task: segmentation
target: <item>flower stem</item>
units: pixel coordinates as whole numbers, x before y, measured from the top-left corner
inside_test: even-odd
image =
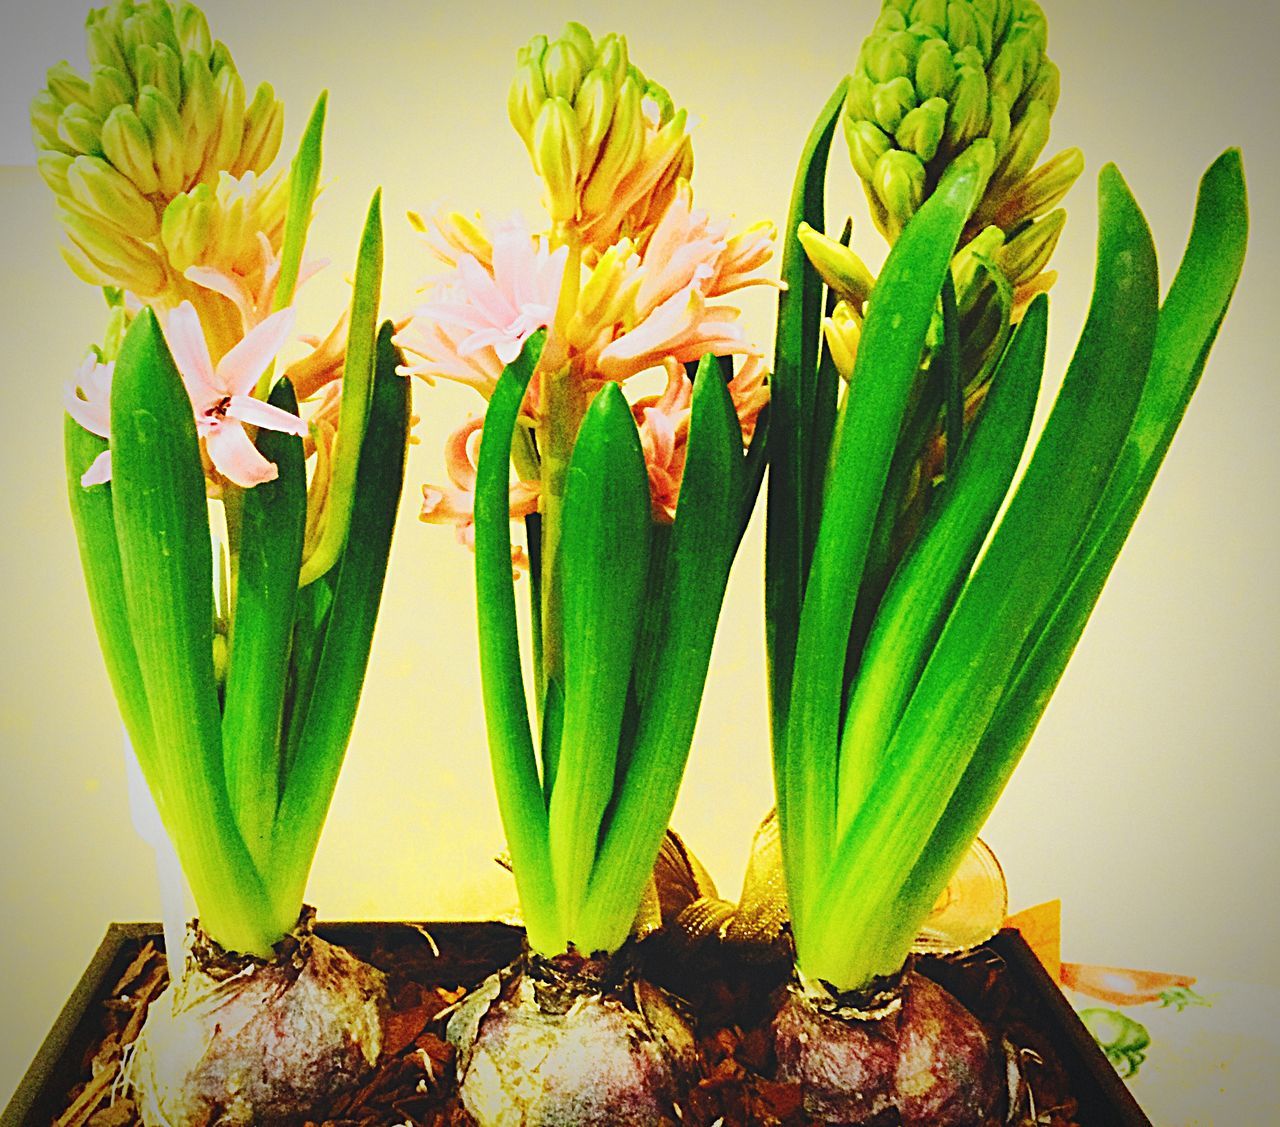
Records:
[[[541,456],[542,640],[542,667],[544,677],[563,681],[562,595],[558,555],[567,472],[572,448],[587,404],[582,379],[574,371],[568,348],[567,328],[577,306],[581,267],[581,241],[574,230],[559,228],[555,239],[567,243],[569,249],[554,320],[540,367],[540,389],[538,445]]]

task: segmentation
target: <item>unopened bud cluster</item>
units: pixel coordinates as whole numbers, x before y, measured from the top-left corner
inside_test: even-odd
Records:
[[[581,24],[569,23],[554,41],[538,35],[517,53],[517,70],[508,96],[509,119],[528,147],[535,170],[546,184],[546,202],[553,222],[563,228],[574,228],[588,245],[605,248],[620,235],[630,235],[650,228],[667,208],[679,180],[692,172],[692,155],[686,132],[686,112],[675,108],[666,90],[648,79],[629,61],[625,38],[609,33],[597,41]]]
[[[32,101],[31,114],[39,169],[56,196],[72,246],[63,251],[76,273],[92,283],[118,285],[146,298],[159,295],[170,280],[160,237],[166,209],[176,197],[202,184],[216,185],[223,172],[235,177],[263,171],[275,157],[281,141],[283,111],[270,85],[262,83],[250,99],[226,46],[212,40],[204,15],[190,3],[171,4],[168,0],[119,0],[109,7],[91,12],[87,24],[89,71],[87,78],[63,61],[48,72],[46,88]]]
[[[1072,149],[1045,165],[1032,184],[1028,181],[1048,139],[1050,118],[1059,97],[1059,71],[1046,54],[1046,20],[1035,0],[886,0],[873,31],[861,47],[845,101],[843,123],[854,167],[863,181],[877,225],[892,241],[936,185],[948,164],[978,138],[990,139],[995,149],[995,168],[974,218],[974,231],[994,222],[1007,232],[1055,206],[1082,169],[1080,154]]]

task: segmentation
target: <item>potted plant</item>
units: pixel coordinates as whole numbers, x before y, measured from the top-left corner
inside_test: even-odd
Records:
[[[1240,154],[1229,150],[1205,173],[1188,250],[1163,305],[1157,299],[1155,249],[1140,210],[1113,165],[1102,170],[1095,296],[1073,360],[1024,473],[1014,482],[1040,388],[1047,314],[1045,263],[1062,224],[1053,208],[1080,169],[1079,154],[1069,151],[1036,168],[1057,94],[1057,70],[1045,55],[1046,23],[1037,4],[889,3],[861,49],[853,76],[837,90],[816,125],[802,162],[786,234],[770,439],[769,539],[766,578],[774,758],[782,852],[796,956],[796,981],[774,1024],[780,1075],[801,1080],[814,1117],[861,1123],[895,1111],[903,1123],[986,1123],[1005,1103],[1005,1063],[978,1021],[910,966],[914,937],[992,808],[1043,712],[1143,501],[1203,368],[1242,266],[1247,227]],[[838,119],[890,253],[875,279],[845,243],[822,236],[826,156]]]
[[[303,890],[359,700],[402,480],[409,400],[388,325],[376,332],[382,249],[379,197],[371,205],[359,253],[351,309],[338,328],[275,380],[277,357],[294,330],[294,302],[318,180],[325,97],[318,101],[288,175],[267,173],[282,134],[282,108],[265,82],[249,101],[230,55],[193,5],[123,0],[88,17],[89,77],[60,63],[31,107],[41,172],[54,193],[69,242],[63,254],[78,276],[107,290],[108,331],[67,388],[65,440],[70,505],[99,642],[131,745],[198,908],[183,952],[169,951],[175,981],[150,1010],[123,1072],[145,1123],[280,1122],[359,1079],[378,1058],[385,996],[382,973],[313,935]]]

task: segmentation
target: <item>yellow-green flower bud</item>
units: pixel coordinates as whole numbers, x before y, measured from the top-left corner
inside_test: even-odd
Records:
[[[155,45],[144,42],[137,47],[134,57],[134,74],[139,88],[152,86],[162,93],[176,105],[180,103],[182,95],[181,82],[181,65],[177,53],[164,44]]]
[[[847,117],[844,121],[845,135],[855,170],[862,179],[869,182],[873,178],[876,162],[893,146],[890,138],[872,122],[864,120],[852,122]]]
[[[41,152],[37,160],[37,169],[42,177],[57,196],[70,196],[70,191],[67,178],[68,170],[74,158],[68,154],[52,151]]]
[[[60,138],[58,132],[59,121],[63,106],[49,91],[43,91],[35,96],[30,105],[30,114],[33,130],[33,138],[37,151],[65,151],[68,147]]]
[[[58,102],[65,106],[75,104],[90,105],[92,100],[89,83],[75,71],[68,62],[62,61],[48,70],[46,77],[48,91]]]
[[[177,35],[184,54],[208,56],[212,48],[213,41],[206,18],[200,9],[189,3],[182,3],[176,8],[175,16]]]
[[[119,284],[144,298],[156,295],[164,289],[167,279],[165,265],[159,254],[141,240],[134,238],[115,228],[65,208],[61,217],[64,228],[83,257],[82,266],[87,266],[98,272],[98,276],[89,279],[94,285]]]
[[[1047,36],[1045,19],[1035,0],[884,0],[881,15],[860,49],[847,91],[843,117],[854,167],[871,197],[877,197],[881,186],[892,186],[895,199],[874,198],[872,209],[878,223],[892,239],[920,184],[917,166],[898,158],[885,163],[888,152],[901,152],[922,162],[924,196],[934,190],[950,162],[981,138],[994,143],[997,172],[971,226],[980,226],[998,211],[1004,215],[1002,201],[1028,174],[1047,139],[1048,119],[1057,101],[1058,71],[1045,55]],[[882,136],[887,148],[878,152]]]
[[[598,153],[612,123],[617,91],[609,77],[599,69],[593,69],[582,82],[575,105],[582,144],[582,167],[585,174],[589,175],[595,164]]]
[[[576,96],[588,64],[576,46],[564,40],[558,40],[549,46],[543,58],[542,69],[548,97],[559,97],[572,104]]]
[[[102,128],[101,141],[104,155],[119,172],[128,177],[142,194],[149,196],[159,192],[159,180],[155,171],[150,135],[130,105],[119,105],[112,110]]]
[[[283,133],[283,106],[275,99],[273,89],[270,84],[264,82],[258,87],[250,104],[245,112],[244,134],[239,155],[229,171],[234,177],[250,171],[257,173],[264,171],[278,151]]]
[[[138,117],[146,129],[150,140],[155,172],[163,195],[171,196],[182,190],[184,175],[183,152],[183,133],[180,119],[173,102],[154,86],[144,86],[140,91],[137,102]]]
[[[90,97],[91,105],[95,112],[105,120],[115,108],[132,102],[135,95],[134,84],[127,74],[113,67],[107,66],[98,66],[93,68],[90,86]]]
[[[240,149],[244,134],[245,110],[245,94],[243,81],[238,73],[230,68],[224,68],[216,74],[214,86],[218,109],[218,132],[211,153],[207,158],[206,165],[219,170],[230,170],[233,166]]]
[[[527,146],[531,147],[532,127],[538,111],[547,95],[539,61],[528,59],[518,65],[508,93],[508,116],[517,133],[525,140]]]
[[[861,319],[847,301],[839,301],[830,316],[822,320],[823,333],[833,362],[840,377],[847,382],[852,375],[861,331]]]
[[[76,103],[66,107],[60,116],[58,124],[58,137],[70,151],[79,154],[99,155],[101,151],[99,135],[102,123],[101,119],[87,106]]]
[[[159,232],[159,223],[154,207],[134,186],[132,182],[103,159],[83,155],[76,158],[67,169],[67,180],[70,196],[87,214],[101,216],[137,238],[147,240]]]
[[[1029,220],[1038,217],[1056,206],[1085,168],[1083,155],[1079,149],[1071,148],[1056,155],[1020,182],[1001,200],[992,220],[1008,232]]]
[[[926,170],[923,162],[913,154],[892,148],[876,162],[871,186],[884,209],[890,239],[894,240],[923,202],[926,192]]]
[[[840,299],[860,310],[871,292],[875,282],[874,276],[860,257],[848,246],[811,227],[808,223],[802,222],[797,229],[797,236],[809,260],[824,281]]]
[[[564,98],[550,97],[543,103],[533,127],[534,163],[547,188],[548,209],[553,223],[569,223],[576,217],[578,210],[577,180],[581,167],[582,148],[577,116],[572,105]]]
[[[944,131],[947,108],[945,100],[935,96],[909,112],[903,119],[894,135],[895,140],[900,147],[913,153],[926,163],[934,157]]]
[[[1030,281],[1044,270],[1056,246],[1066,220],[1065,209],[1057,209],[1027,225],[995,254],[995,260],[1012,286],[1017,287]]]
[[[583,213],[598,213],[608,207],[618,184],[637,164],[644,150],[643,116],[640,85],[629,77],[621,86],[614,109],[613,118],[595,168],[583,192]]]

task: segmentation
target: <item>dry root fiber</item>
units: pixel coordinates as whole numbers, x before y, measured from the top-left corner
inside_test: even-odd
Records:
[[[278,945],[271,961],[230,956],[197,932],[189,932],[183,978],[155,1000],[123,1070],[123,1081],[133,1092],[140,1117],[148,1127],[192,1127],[213,1123],[232,1127],[273,1127],[302,1121],[312,1109],[354,1085],[372,1068],[380,1053],[386,994],[384,974],[345,951],[312,935],[309,909],[297,929]]]
[[[907,1127],[984,1127],[1004,1123],[1005,1083],[1004,1052],[992,1044],[981,1023],[944,989],[925,976],[909,970],[876,999],[827,999],[797,985],[791,986],[773,1024],[779,1079],[803,1085],[805,1110],[818,1123],[852,1125],[891,1122]]]
[[[491,978],[466,998],[448,1023],[448,1038],[457,1048],[459,1088],[464,1107],[484,1127],[551,1127],[654,1123],[678,1118],[674,1103],[700,1072],[696,1042],[688,1019],[676,1002],[661,989],[630,973],[622,958],[588,960],[572,954],[549,960],[526,956]]]

